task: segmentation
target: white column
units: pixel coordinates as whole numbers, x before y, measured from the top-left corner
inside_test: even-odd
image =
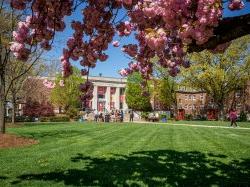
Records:
[[[124,102],[123,106],[124,104],[123,109],[126,110],[128,109],[128,106],[126,102],[126,94],[124,94]]]
[[[98,86],[96,85],[94,85],[93,95],[92,104],[92,109],[93,109],[97,110],[98,108],[97,107],[98,93],[97,95],[98,90]]]
[[[120,88],[118,87],[116,87],[115,98],[115,102],[114,100],[115,104],[115,109],[119,109],[120,107]]]
[[[106,102],[105,103],[105,110],[106,108],[109,112],[110,110],[110,90],[111,92],[110,87],[107,87],[106,89],[105,98]]]

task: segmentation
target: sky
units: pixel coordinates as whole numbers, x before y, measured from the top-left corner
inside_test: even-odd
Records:
[[[120,77],[119,73],[118,73],[120,69],[128,67],[127,66],[127,65],[130,61],[124,54],[121,50],[121,48],[116,48],[111,45],[110,45],[108,50],[105,53],[109,55],[109,57],[107,61],[103,62],[98,62],[96,67],[95,68],[90,70],[90,75],[93,76],[98,76],[101,72],[102,76],[109,77]],[[72,36],[73,30],[70,28],[70,24],[72,20],[81,20],[82,16],[81,15],[80,16],[81,12],[80,10],[76,10],[72,15],[72,16],[65,18],[66,23],[67,27],[64,32],[60,33],[57,33],[55,39],[52,50],[48,52],[44,53],[43,58],[44,59],[49,62],[52,60],[59,60],[59,59],[62,54],[63,48],[67,47],[66,46],[67,39]],[[225,6],[223,17],[231,17],[245,14],[250,13],[250,3],[245,3],[245,7],[243,10],[239,11],[231,11],[226,8],[227,4],[223,5]],[[125,45],[123,44],[135,43],[136,41],[133,34],[131,36],[123,38],[115,37],[114,40],[119,40],[120,42],[120,46]],[[81,69],[79,62],[73,61],[72,64],[80,69]],[[118,18],[119,20],[119,17],[123,17],[125,15],[125,11],[121,10]]]

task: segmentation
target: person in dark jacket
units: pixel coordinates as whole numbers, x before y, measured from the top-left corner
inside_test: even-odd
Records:
[[[129,113],[130,113],[130,120],[128,121],[133,122],[134,117],[134,113],[132,109]]]

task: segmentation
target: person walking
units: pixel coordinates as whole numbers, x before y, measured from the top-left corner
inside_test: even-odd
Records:
[[[94,118],[95,122],[98,122],[99,115],[98,110],[94,110]]]
[[[236,124],[237,117],[237,113],[235,109],[231,109],[229,113],[229,117],[231,122],[231,126],[235,125],[236,128],[237,126],[237,122]]]
[[[120,122],[123,122],[124,118],[124,114],[122,109],[120,112]]]
[[[134,116],[133,110],[131,110],[130,113],[130,120],[128,121],[133,122]]]

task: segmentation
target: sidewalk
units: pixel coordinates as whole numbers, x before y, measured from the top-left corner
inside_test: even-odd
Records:
[[[155,122],[151,122],[139,121],[135,121],[131,123],[140,124],[154,124],[161,125],[165,124],[163,125],[182,126],[198,127],[207,128],[218,128],[231,129],[235,129],[250,130],[250,128],[242,127],[237,127],[233,128],[235,127],[225,126],[218,126],[200,125],[184,124],[167,123]],[[130,122],[128,121],[124,121],[128,123]]]

